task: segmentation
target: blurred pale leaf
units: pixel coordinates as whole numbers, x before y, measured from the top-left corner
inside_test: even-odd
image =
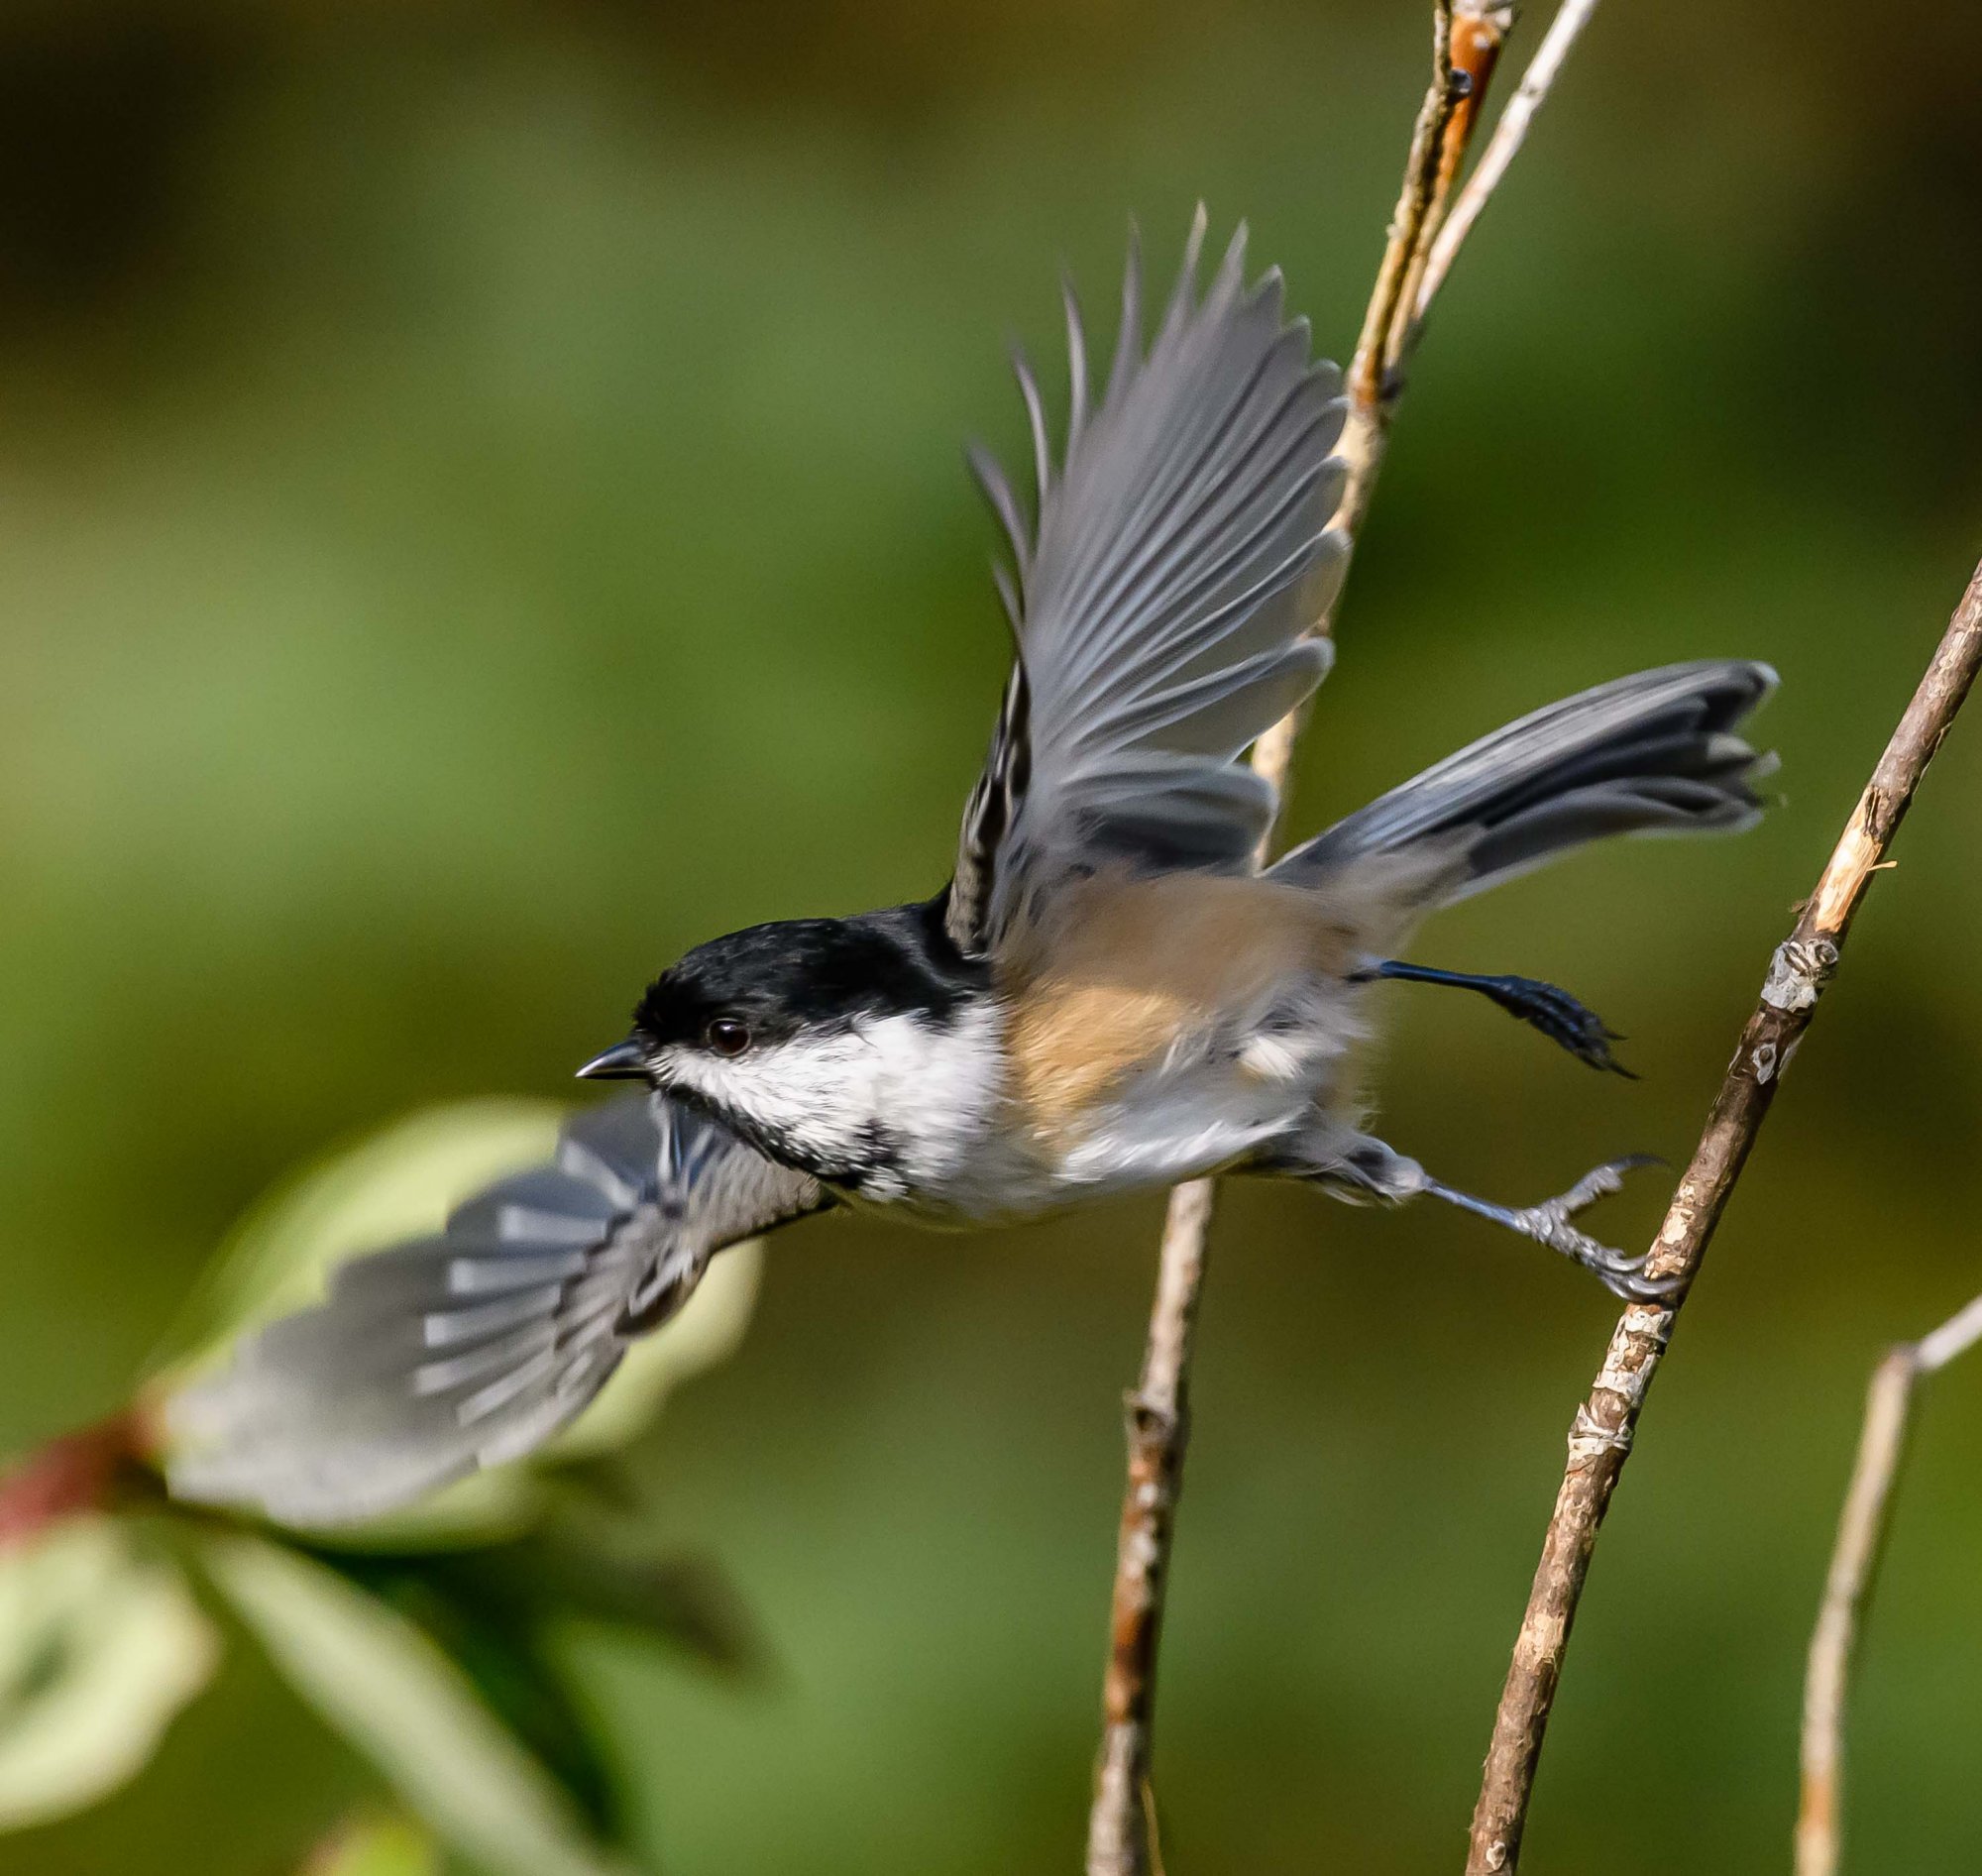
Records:
[[[414,1821],[400,1816],[360,1819],[344,1826],[308,1858],[298,1876],[442,1876],[440,1850],[430,1833]]]
[[[326,1548],[361,1553],[369,1551],[441,1551],[506,1541],[522,1535],[536,1524],[550,1500],[543,1482],[527,1460],[471,1475],[406,1507],[369,1521],[312,1534]]]
[[[170,1565],[140,1555],[129,1532],[107,1516],[66,1519],[0,1552],[0,1828],[41,1822],[88,1805],[133,1777],[149,1761],[166,1724],[207,1682],[219,1654],[215,1632]]]
[[[625,1876],[629,1866],[590,1839],[567,1793],[492,1714],[463,1673],[414,1624],[326,1566],[275,1542],[245,1535],[207,1537],[200,1547],[210,1574],[304,1700],[375,1764],[406,1805],[463,1854],[498,1876]]]

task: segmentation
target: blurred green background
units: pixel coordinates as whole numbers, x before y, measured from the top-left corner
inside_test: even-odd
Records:
[[[1062,264],[1103,327],[1131,212],[1165,272],[1200,193],[1220,232],[1242,214],[1334,354],[1351,346],[1424,72],[1426,10],[1414,4],[734,4],[722,7],[50,1],[0,20],[0,1443],[17,1450],[123,1398],[226,1226],[285,1167],[422,1103],[496,1091],[559,1096],[652,972],[695,939],[754,919],[892,903],[939,884],[1006,656],[959,440],[1019,446],[1003,337],[1052,355]],[[1387,1137],[1459,1184],[1524,1201],[1628,1148],[1684,1157],[1756,984],[1969,573],[1982,488],[1982,148],[1973,133],[1982,16],[1913,0],[1884,9],[1616,0],[1600,14],[1433,317],[1339,625],[1343,652],[1303,749],[1293,825],[1306,829],[1514,713],[1631,667],[1711,652],[1775,660],[1783,811],[1741,843],[1612,848],[1462,910],[1418,944],[1427,960],[1557,977],[1625,1031],[1641,1084],[1597,1079],[1480,1003],[1398,988],[1383,1076]],[[1086,1799],[1120,1480],[1119,1391],[1134,1376],[1154,1265],[1151,1202],[982,1240],[824,1219],[774,1241],[759,1314],[738,1358],[683,1394],[637,1457],[671,1535],[728,1562],[783,1663],[769,1687],[736,1691],[596,1634],[569,1640],[670,1876],[899,1871],[963,1876],[1075,1867]],[[1186,1874],[1452,1868],[1571,1415],[1613,1319],[1606,1296],[1548,1258],[1443,1211],[1380,1216],[1253,1188],[1221,1214],[1165,1651],[1159,1774],[1169,1867]],[[1935,769],[1713,1252],[1609,1523],[1558,1707],[1525,1868],[1740,1872],[1786,1866],[1801,1665],[1870,1361],[1982,1286],[1982,993],[1973,967],[1982,724],[1964,725]],[[1982,1368],[1936,1383],[1904,1496],[1852,1731],[1851,1822],[1862,1869],[1971,1867],[1982,1713]],[[6,1876],[283,1870],[366,1784],[361,1769],[240,1655],[136,1785],[83,1819],[0,1842]],[[1663,1189],[1656,1175],[1598,1217],[1612,1241],[1642,1242]]]

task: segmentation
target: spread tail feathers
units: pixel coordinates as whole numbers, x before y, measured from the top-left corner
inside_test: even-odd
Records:
[[[1734,831],[1754,824],[1763,805],[1754,788],[1775,766],[1734,731],[1774,688],[1776,674],[1763,663],[1706,661],[1666,667],[1613,681],[1542,709],[1462,749],[1288,853],[1270,870],[1273,879],[1305,887],[1332,882],[1377,856],[1423,858],[1423,869],[1405,866],[1401,876],[1416,879],[1416,912],[1456,902],[1593,839],[1611,834]]]

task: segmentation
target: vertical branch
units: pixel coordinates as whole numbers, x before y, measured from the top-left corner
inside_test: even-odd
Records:
[[[1413,152],[1429,169],[1424,184],[1426,205],[1422,227],[1411,245],[1396,301],[1385,335],[1384,371],[1393,376],[1414,343],[1437,287],[1428,283],[1430,263],[1446,233],[1446,217],[1502,46],[1513,22],[1514,7],[1459,0],[1443,35],[1446,47],[1444,88],[1451,105],[1441,123],[1419,126],[1424,135],[1423,153]],[[1553,69],[1542,81],[1544,90],[1554,76]],[[1462,229],[1451,251],[1465,238]]]
[[[1982,1340],[1982,1297],[1977,1298],[1927,1337],[1892,1349],[1875,1370],[1868,1388],[1863,1427],[1809,1656],[1804,1703],[1801,1756],[1802,1792],[1796,1834],[1795,1876],[1834,1876],[1839,1864],[1842,1738],[1848,1685],[1863,1617],[1890,1522],[1893,1492],[1911,1429],[1911,1419],[1921,1381]]]
[[[1569,1438],[1569,1457],[1496,1715],[1472,1828],[1467,1876],[1493,1876],[1517,1868],[1527,1809],[1563,1658],[1598,1530],[1679,1310],[1789,1063],[1836,963],[1851,923],[1928,765],[1982,666],[1982,566],[1978,568],[1792,936],[1778,947],[1691,1162],[1680,1180],[1647,1263],[1647,1273],[1680,1286],[1668,1303],[1633,1303],[1623,1311],[1590,1394],[1577,1410]]]
[[[1453,261],[1521,145],[1560,68],[1596,9],[1597,0],[1564,0],[1522,80],[1504,110],[1471,179],[1459,195],[1446,222],[1433,242],[1413,302],[1414,316],[1421,321]]]
[[[1196,1180],[1172,1192],[1160,1245],[1157,1284],[1141,1378],[1127,1404],[1129,1459],[1112,1602],[1110,1651],[1104,1689],[1104,1734],[1098,1758],[1086,1859],[1087,1876],[1144,1876],[1157,1868],[1150,1778],[1156,1659],[1174,1518],[1188,1430],[1188,1374],[1214,1201],[1213,1183]],[[1428,275],[1432,242],[1444,221],[1498,55],[1514,20],[1506,0],[1434,0],[1432,73],[1412,134],[1399,197],[1347,381],[1349,411],[1340,448],[1349,473],[1335,524],[1355,541],[1367,512],[1401,382],[1399,366],[1416,339],[1436,283]],[[1269,730],[1253,751],[1253,766],[1274,785],[1283,804],[1300,718],[1295,713]],[[1561,61],[1559,55],[1539,83],[1545,91]],[[1325,635],[1333,618],[1324,614],[1312,629]]]
[[[1157,1284],[1141,1378],[1126,1401],[1128,1475],[1120,1522],[1117,1569],[1112,1598],[1109,1657],[1104,1680],[1104,1728],[1090,1815],[1086,1864],[1088,1876],[1143,1876],[1157,1870],[1151,1764],[1156,1659],[1175,1510],[1187,1438],[1187,1376],[1206,1264],[1215,1185],[1205,1178],[1176,1187],[1170,1194],[1159,1249]]]
[[[1447,129],[1460,122],[1461,86],[1455,84],[1452,52],[1453,0],[1433,0],[1433,72],[1414,124],[1398,201],[1388,225],[1386,242],[1348,376],[1348,387],[1353,410],[1373,409],[1379,403],[1399,333],[1407,280],[1415,269],[1420,246],[1428,237],[1444,206],[1438,199]]]

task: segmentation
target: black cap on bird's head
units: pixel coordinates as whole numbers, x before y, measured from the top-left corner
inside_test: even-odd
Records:
[[[806,948],[798,940],[799,928],[788,925],[755,927],[697,947],[650,984],[635,1009],[632,1033],[626,1039],[602,1052],[578,1071],[581,1078],[658,1080],[662,1053],[673,1049],[702,1048],[721,1056],[739,1055],[755,1042],[792,1030],[789,1013],[794,1003],[791,960]]]
[[[578,1072],[585,1078],[665,1080],[665,1057],[687,1049],[728,1058],[805,1034],[845,1031],[859,1019],[911,1014],[943,1020],[969,988],[932,954],[929,908],[919,905],[853,919],[811,919],[759,925],[716,938],[692,950],[650,984],[636,1008],[630,1037],[598,1055]]]

